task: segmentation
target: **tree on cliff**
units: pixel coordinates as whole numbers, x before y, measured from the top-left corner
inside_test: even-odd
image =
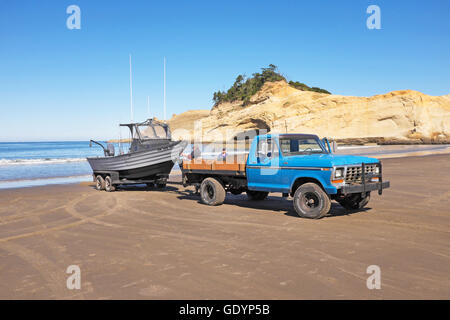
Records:
[[[250,104],[250,98],[259,91],[266,82],[274,82],[283,80],[287,81],[281,74],[277,72],[277,66],[271,64],[266,68],[262,68],[262,73],[254,73],[251,78],[246,79],[245,75],[238,75],[235,80],[234,84],[225,92],[220,91],[214,92],[213,97],[214,104],[216,105],[223,102],[227,102],[242,101],[244,106]],[[297,82],[289,81],[289,85],[297,89],[307,91],[313,91],[323,93],[331,93],[326,90],[320,88],[314,87],[311,88],[303,83]]]
[[[328,91],[317,87],[310,87],[303,83],[297,82],[299,81],[293,82],[295,81],[289,81],[289,85],[297,89],[305,91],[312,91],[321,93],[332,94]]]

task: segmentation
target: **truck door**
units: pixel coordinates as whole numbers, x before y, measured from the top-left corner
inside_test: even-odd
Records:
[[[320,174],[321,170],[317,166],[316,160],[319,152],[319,154],[323,151],[319,143],[323,143],[311,137],[284,137],[280,139],[280,147],[282,155],[281,167],[283,167],[282,182],[286,189],[286,191],[289,191],[296,178],[301,177],[317,178]],[[315,152],[317,156],[313,156]]]
[[[276,192],[282,192],[282,171],[279,162],[279,148],[275,138],[267,137],[258,137],[255,153],[252,157],[247,166],[247,172],[248,186],[250,190],[254,190]]]

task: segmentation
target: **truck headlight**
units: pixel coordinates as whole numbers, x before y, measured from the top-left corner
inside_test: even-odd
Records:
[[[380,172],[380,168],[381,167],[377,166],[375,168],[375,174],[379,174]]]
[[[337,178],[342,178],[344,175],[344,168],[336,168],[335,171],[334,177]]]

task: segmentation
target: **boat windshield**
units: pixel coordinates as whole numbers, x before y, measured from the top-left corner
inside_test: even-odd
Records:
[[[150,126],[146,125],[142,125],[138,127],[140,133],[141,139],[145,140],[150,139],[168,139],[167,133],[164,127],[159,125],[154,125]]]

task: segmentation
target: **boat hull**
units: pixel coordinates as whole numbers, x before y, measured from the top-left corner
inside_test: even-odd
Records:
[[[168,175],[172,169],[186,145],[186,142],[173,142],[167,146],[120,155],[112,157],[92,157],[87,159],[94,173],[103,171],[118,172],[119,176],[119,179],[151,179],[157,176]]]
[[[175,163],[171,160],[163,162],[157,164],[153,164],[148,166],[136,168],[135,169],[123,170],[119,171],[119,179],[136,180],[153,180],[158,177],[165,176],[169,175]]]

